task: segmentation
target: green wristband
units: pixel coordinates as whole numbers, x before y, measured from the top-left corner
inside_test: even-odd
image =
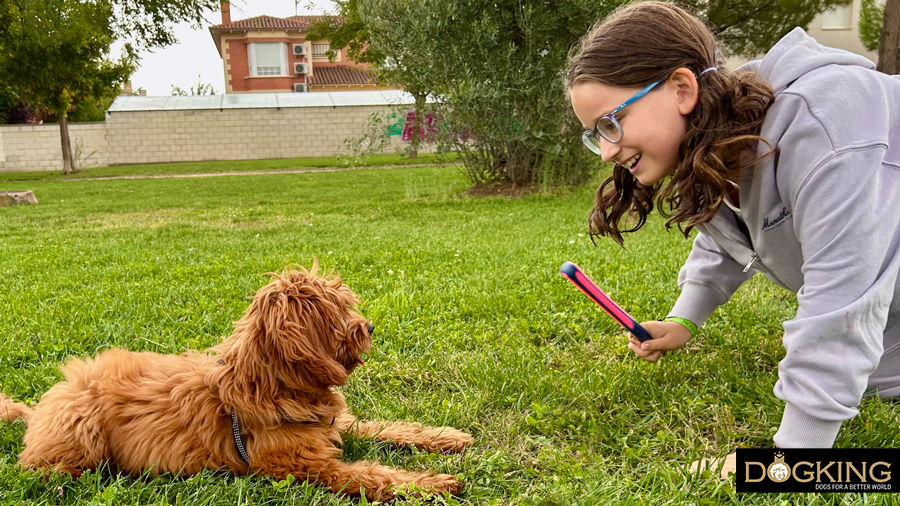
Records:
[[[692,336],[696,335],[698,331],[698,327],[694,323],[689,320],[683,318],[677,317],[668,317],[663,321],[670,322],[674,322],[678,323],[682,325],[689,330]]]

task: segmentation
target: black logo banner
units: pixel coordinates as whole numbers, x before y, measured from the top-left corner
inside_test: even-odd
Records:
[[[900,449],[738,449],[736,457],[736,492],[826,492],[851,493],[900,492]]]

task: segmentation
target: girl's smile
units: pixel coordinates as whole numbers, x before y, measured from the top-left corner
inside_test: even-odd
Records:
[[[697,85],[693,73],[686,69],[678,69],[672,75],[646,94],[616,114],[616,119],[621,127],[622,135],[618,142],[613,143],[603,138],[598,139],[602,160],[620,165],[626,169],[643,185],[650,186],[664,179],[677,166],[679,149],[687,129],[686,115],[690,113],[696,104]],[[629,88],[608,85],[590,81],[575,83],[570,89],[570,97],[573,110],[586,129],[593,129],[598,119],[614,110],[621,104],[640,91],[642,87]]]

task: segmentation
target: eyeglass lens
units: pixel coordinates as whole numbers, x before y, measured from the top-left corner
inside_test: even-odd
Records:
[[[622,136],[622,132],[617,122],[609,117],[603,117],[596,123],[597,132],[605,139],[610,142],[615,143],[621,140]]]

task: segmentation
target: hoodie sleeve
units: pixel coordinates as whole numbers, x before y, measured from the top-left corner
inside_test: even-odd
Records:
[[[785,358],[779,363],[779,379],[774,387],[775,395],[786,403],[781,425],[774,438],[778,447],[831,447],[843,421],[855,416],[870,375],[878,365],[883,349],[883,335],[900,265],[900,168],[883,164],[885,145],[875,144],[839,150],[812,169],[797,185],[792,197],[796,235],[801,246],[803,284],[797,295],[798,309],[795,318],[784,323]]]
[[[679,273],[678,282],[681,293],[669,315],[687,319],[700,327],[717,307],[727,302],[741,284],[752,276],[755,271],[743,272],[744,267],[736,261],[725,251],[704,231],[700,230],[693,243],[692,250]]]

